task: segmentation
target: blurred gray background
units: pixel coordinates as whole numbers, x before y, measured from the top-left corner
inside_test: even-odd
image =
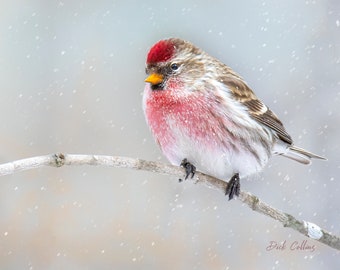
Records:
[[[311,166],[303,166],[280,157],[273,158],[262,173],[242,182],[242,188],[257,195],[266,202],[301,219],[311,221],[340,236],[339,160],[340,88],[340,2],[335,0],[321,1],[176,1],[163,2],[154,0],[134,1],[15,1],[0,1],[0,119],[1,163],[32,156],[58,152],[71,153],[119,155],[165,162],[146,125],[141,104],[144,85],[144,63],[147,51],[159,39],[175,36],[189,40],[240,73],[263,101],[281,118],[297,145],[327,157],[328,162],[314,161]],[[138,171],[83,166],[83,167],[44,168],[1,177],[0,185],[0,269],[334,269],[339,266],[340,252],[305,237],[273,220],[252,211],[237,200],[230,202],[220,193],[189,181],[179,184],[177,178]],[[306,239],[309,246],[315,245],[315,251],[289,249],[296,240],[300,244]],[[286,242],[286,250],[266,251],[270,241]]]

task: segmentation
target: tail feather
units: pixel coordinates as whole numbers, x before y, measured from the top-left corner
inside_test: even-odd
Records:
[[[306,165],[311,163],[311,160],[312,158],[325,160],[327,159],[323,157],[310,152],[296,146],[292,145],[286,148],[286,151],[284,151],[277,154],[279,154],[296,161]]]

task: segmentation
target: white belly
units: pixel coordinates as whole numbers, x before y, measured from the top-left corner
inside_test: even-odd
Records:
[[[268,161],[268,157],[266,151],[262,149],[262,145],[254,146],[264,159],[261,163],[246,149],[240,148],[236,151],[231,148],[227,148],[225,143],[216,141],[213,144],[208,138],[204,141],[200,141],[196,140],[184,133],[177,127],[172,126],[172,133],[175,138],[173,143],[168,144],[163,151],[170,162],[175,165],[180,165],[183,159],[186,158],[191,163],[200,171],[223,180],[229,180],[235,173],[239,173],[241,178],[259,172]]]

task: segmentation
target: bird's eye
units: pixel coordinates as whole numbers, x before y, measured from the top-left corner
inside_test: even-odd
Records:
[[[177,71],[179,67],[178,64],[174,63],[173,64],[172,63],[170,67],[173,71]]]

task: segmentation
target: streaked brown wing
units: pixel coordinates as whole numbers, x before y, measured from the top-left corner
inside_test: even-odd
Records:
[[[261,124],[266,126],[270,128],[275,131],[278,137],[283,141],[289,144],[293,143],[291,136],[287,132],[284,127],[282,123],[274,113],[262,102],[256,97],[254,93],[241,78],[235,73],[229,70],[230,73],[222,78],[222,81],[227,85],[229,89],[232,89],[232,93],[235,99],[245,105],[248,109],[250,116],[252,117]]]
[[[265,105],[260,101],[258,100],[249,100],[251,101],[246,101],[244,104],[248,109],[251,116],[260,123],[270,128],[275,131],[279,138],[283,141],[289,144],[292,144],[293,142],[291,137],[287,132],[284,127],[282,123],[274,113]],[[261,111],[260,112],[257,108],[261,106],[261,105],[258,104],[262,104]],[[255,106],[253,105],[256,104]]]

